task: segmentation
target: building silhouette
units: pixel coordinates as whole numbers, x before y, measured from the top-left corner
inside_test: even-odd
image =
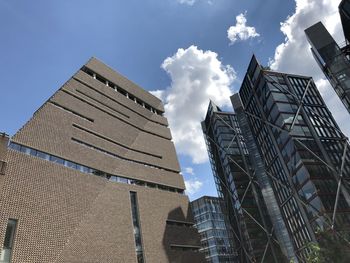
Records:
[[[204,256],[197,251],[200,247],[199,239],[190,210],[188,197],[184,195],[184,185],[167,121],[163,115],[164,109],[161,101],[111,69],[93,57],[37,110],[29,121],[11,138],[2,133],[0,138],[0,240],[3,244],[1,252],[0,262],[140,262],[204,262]]]
[[[221,263],[238,262],[237,255],[234,250],[233,235],[224,203],[221,198],[208,196],[207,195],[190,202],[196,226],[200,235],[201,241],[201,247],[200,252],[205,253],[206,261],[212,263]]]

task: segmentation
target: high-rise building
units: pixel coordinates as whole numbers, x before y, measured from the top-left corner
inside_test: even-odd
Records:
[[[194,223],[190,210],[188,197],[184,193],[184,185],[167,121],[163,115],[164,109],[160,100],[139,87],[93,57],[50,98],[37,110],[29,121],[11,138],[4,135],[0,135],[0,241],[2,245],[0,262],[24,263],[29,262],[204,262],[204,256],[198,252],[200,245],[198,231],[193,227]]]
[[[231,230],[231,226],[229,222],[223,199],[216,197],[204,196],[191,202],[191,206],[194,217],[196,227],[200,235],[201,243],[201,247],[200,251],[205,254],[206,261],[210,263],[231,263],[238,262],[237,255],[234,250],[233,241],[233,233]]]
[[[274,191],[267,194],[264,183],[260,183],[264,200],[268,203],[269,195],[274,195],[277,202],[269,205],[268,211],[274,228],[281,227],[275,222],[276,217],[271,206],[278,205],[275,210],[280,212],[286,231],[282,231],[284,240],[275,233],[286,256],[303,263],[309,252],[307,244],[312,241],[317,242],[317,231],[331,229],[337,233],[338,238],[347,240],[349,236],[350,216],[349,180],[350,176],[350,155],[347,138],[343,135],[333,117],[324,102],[311,77],[280,73],[263,68],[253,55],[238,95],[232,97],[233,106],[238,117],[244,116],[239,123],[242,129],[242,134],[247,145],[255,144],[257,151],[249,147],[250,154],[257,155],[263,161],[262,165],[268,180],[266,185]]]
[[[350,42],[350,1],[348,0],[342,0],[339,6],[339,12],[341,20],[344,36],[346,40],[347,44],[349,44]]]
[[[339,6],[339,10],[343,28],[344,35],[346,40],[345,43],[338,44],[333,38],[322,23],[323,22],[319,22],[310,27],[305,30],[305,33],[310,44],[312,53],[321,70],[322,70],[347,110],[350,114],[350,60],[349,62],[350,48],[349,42],[350,34],[350,0],[343,0]]]
[[[266,212],[266,207],[262,198],[260,186],[255,176],[252,172],[250,158],[245,144],[243,138],[241,129],[238,124],[237,116],[231,112],[224,112],[212,102],[210,102],[205,120],[202,123],[202,127],[207,146],[208,153],[219,197],[223,199],[226,208],[233,233],[234,241],[234,248],[237,255],[238,262],[280,262],[278,249],[276,246],[272,228]]]

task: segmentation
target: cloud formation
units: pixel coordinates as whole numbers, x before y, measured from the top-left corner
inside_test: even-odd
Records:
[[[295,0],[296,4],[295,12],[282,23],[280,29],[285,36],[285,41],[279,45],[275,50],[274,56],[270,61],[270,67],[274,70],[285,72],[311,76],[313,77],[327,105],[344,133],[350,135],[350,128],[349,115],[335,93],[314,59],[311,53],[304,30],[319,21],[323,23],[327,29],[335,39],[336,41],[340,42],[344,41],[342,34],[341,24],[338,10],[338,6],[341,0]]]
[[[179,48],[174,55],[165,59],[161,67],[168,73],[171,79],[171,86],[163,91],[154,91],[153,94],[159,96],[163,101],[165,108],[166,116],[168,119],[174,142],[178,153],[191,157],[194,163],[201,163],[206,162],[208,158],[205,144],[200,124],[205,116],[210,99],[214,101],[218,106],[230,106],[230,101],[229,96],[233,93],[230,87],[236,76],[235,72],[231,66],[227,65],[223,65],[217,57],[217,53],[208,50],[204,51],[195,46],[191,46],[186,49]]]
[[[185,167],[184,171],[182,172],[189,175],[194,175],[194,171],[192,167]]]
[[[194,179],[190,180],[185,180],[186,192],[186,194],[191,195],[195,194],[196,193],[202,188],[203,184],[202,182],[198,180],[193,180]]]
[[[197,1],[195,0],[177,0],[177,2],[179,2],[181,4],[186,4],[191,6]]]
[[[192,6],[198,1],[196,0],[177,0],[178,3],[187,5]],[[207,4],[212,5],[214,4],[212,0],[207,0]]]
[[[230,26],[228,30],[227,31],[227,36],[230,41],[231,45],[232,44],[239,40],[245,41],[243,40],[247,40],[250,38],[254,38],[260,36],[259,32],[258,34],[255,28],[250,26],[247,26],[246,12],[242,13],[237,16],[236,17],[236,25],[234,26]]]

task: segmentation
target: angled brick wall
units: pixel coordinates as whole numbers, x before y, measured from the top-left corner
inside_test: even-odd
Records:
[[[4,239],[8,218],[18,219],[18,224],[12,258],[12,262],[23,263],[32,262],[136,262],[135,244],[130,201],[130,191],[137,192],[145,262],[202,262],[204,258],[198,253],[187,249],[181,250],[172,248],[172,244],[194,248],[199,245],[198,233],[190,226],[193,221],[187,196],[181,194],[184,188],[183,178],[179,173],[180,169],[166,118],[143,107],[80,70],[42,106],[24,126],[11,138],[12,142],[112,175],[124,177],[163,186],[163,189],[113,182],[103,177],[86,173],[12,149],[0,148],[0,157],[8,151],[6,175],[0,175],[0,244]],[[161,101],[95,59],[91,59],[85,66],[127,90],[131,94],[160,112],[164,110]],[[189,225],[170,226],[166,220],[181,220]]]

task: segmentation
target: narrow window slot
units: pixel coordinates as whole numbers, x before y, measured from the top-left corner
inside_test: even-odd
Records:
[[[3,261],[0,262],[6,263],[10,263],[12,255],[14,242],[16,232],[17,224],[17,220],[15,219],[8,219],[7,228],[6,227],[5,237],[2,250],[0,254],[1,254],[2,258]]]
[[[141,228],[140,224],[137,197],[137,193],[135,192],[130,192],[131,207],[132,217],[133,226],[134,230],[135,244],[135,249],[138,263],[144,263],[143,247],[142,242],[142,237]]]

